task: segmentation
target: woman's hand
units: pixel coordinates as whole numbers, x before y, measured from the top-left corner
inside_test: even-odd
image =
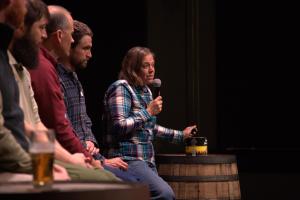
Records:
[[[183,130],[184,135],[184,139],[189,138],[193,136],[193,135],[192,131],[195,127],[197,132],[197,126],[195,125],[187,127]]]
[[[148,113],[152,116],[154,116],[158,114],[162,111],[162,102],[163,104],[162,98],[163,97],[159,96],[157,98],[152,101],[148,104],[147,109]]]

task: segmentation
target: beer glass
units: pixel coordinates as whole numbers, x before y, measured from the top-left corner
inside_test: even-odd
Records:
[[[33,183],[34,187],[39,188],[51,188],[53,181],[53,173],[54,151],[54,147],[55,135],[53,130],[36,130],[31,133],[30,142],[30,146],[29,150],[31,157],[32,161],[33,175]]]

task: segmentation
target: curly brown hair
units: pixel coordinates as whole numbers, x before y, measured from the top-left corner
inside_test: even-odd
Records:
[[[93,33],[91,29],[90,30],[89,26],[82,22],[75,20],[74,21],[74,31],[72,35],[74,41],[71,45],[71,48],[75,48],[78,44],[82,37],[85,37],[83,36],[87,35],[91,37],[93,37]]]

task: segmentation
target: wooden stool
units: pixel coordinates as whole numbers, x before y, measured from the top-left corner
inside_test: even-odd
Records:
[[[233,155],[212,155],[214,154],[195,156],[187,156],[184,154],[160,154],[156,156],[156,162],[158,165],[158,174],[166,181],[167,181],[174,191],[177,200],[184,199],[197,199],[230,200],[241,199],[240,188],[237,165],[236,164],[236,157]]]

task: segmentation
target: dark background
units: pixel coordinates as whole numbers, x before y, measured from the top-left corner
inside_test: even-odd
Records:
[[[299,177],[299,144],[298,107],[299,97],[298,80],[299,34],[299,12],[293,3],[282,1],[277,2],[208,0],[164,0],[100,1],[84,0],[60,1],[46,0],[47,4],[59,4],[70,10],[74,18],[86,23],[94,30],[93,57],[88,68],[78,73],[85,90],[88,113],[93,122],[93,131],[99,141],[101,141],[101,126],[102,98],[109,84],[116,80],[122,58],[128,49],[134,46],[149,46],[157,55],[157,73],[162,81],[162,92],[164,100],[164,110],[159,117],[159,122],[165,126],[180,129],[195,122],[199,127],[201,134],[208,137],[210,153],[231,153],[237,155],[243,199],[290,199],[297,198],[296,187]],[[157,152],[183,152],[183,145],[172,145],[156,142]],[[192,32],[199,36],[191,40],[191,27],[199,28]]]
[[[297,115],[296,107],[298,100],[297,96],[298,80],[295,66],[300,62],[296,62],[295,51],[297,48],[297,39],[299,32],[296,25],[299,15],[293,9],[293,4],[280,2],[276,3],[269,3],[246,1],[241,2],[237,1],[217,1],[217,78],[218,84],[217,91],[218,95],[220,119],[219,128],[221,132],[228,130],[233,137],[227,137],[228,133],[224,134],[221,141],[225,141],[224,146],[247,148],[290,149],[299,149],[299,144],[296,133],[299,132],[296,121],[295,115]]]

